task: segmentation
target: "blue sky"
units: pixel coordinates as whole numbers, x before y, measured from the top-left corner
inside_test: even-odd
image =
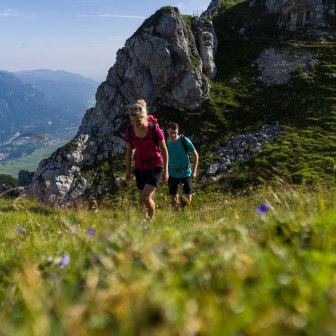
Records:
[[[166,1],[156,0],[7,0],[1,0],[0,5],[0,70],[14,71],[40,69],[64,70],[77,73],[101,81],[105,80],[109,68],[114,64],[117,50],[123,47],[127,38],[131,36],[147,17],[155,13],[160,7],[168,5],[178,7],[181,13],[191,15],[196,12],[200,13],[207,8],[211,0],[192,0],[188,1],[170,0]]]

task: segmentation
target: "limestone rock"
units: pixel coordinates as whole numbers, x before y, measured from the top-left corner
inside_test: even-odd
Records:
[[[72,206],[78,197],[83,193],[87,186],[87,181],[82,175],[80,169],[83,156],[82,155],[87,145],[89,137],[88,135],[78,135],[74,140],[53,153],[51,157],[45,160],[41,161],[35,173],[32,184],[28,188],[26,192],[28,196],[35,197],[42,202],[48,203],[54,206]]]
[[[265,4],[266,4],[267,9],[270,14],[276,13],[280,14],[279,19],[279,26],[284,26],[291,30],[295,30],[302,27],[325,27],[326,25],[324,15],[327,10],[323,4],[322,0],[266,0]],[[330,8],[327,9],[330,11]]]
[[[206,179],[212,179],[219,174],[228,174],[233,172],[232,168],[232,164],[236,162],[240,163],[250,159],[253,154],[261,151],[261,147],[274,140],[278,136],[284,132],[284,127],[277,122],[275,125],[263,125],[261,129],[251,133],[239,134],[233,137],[226,143],[224,147],[219,148],[213,155],[221,158],[215,162],[207,169],[205,176]]]
[[[288,83],[291,78],[291,73],[298,69],[299,67],[303,67],[307,74],[312,68],[316,61],[312,59],[313,56],[309,53],[302,53],[284,48],[285,49],[281,49],[269,48],[262,51],[259,55],[255,62],[255,64],[261,68],[262,72],[261,79],[268,85],[279,85]]]
[[[195,29],[196,42],[199,47],[199,51],[201,59],[202,59],[203,65],[202,69],[204,73],[212,79],[215,77],[217,70],[214,59],[215,58],[215,54],[217,50],[218,42],[217,38],[212,22],[209,20],[205,20],[201,18],[196,17],[193,21]]]

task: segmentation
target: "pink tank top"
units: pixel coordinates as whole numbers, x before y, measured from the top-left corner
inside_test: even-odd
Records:
[[[149,122],[148,130],[146,136],[142,138],[136,136],[134,130],[134,126],[131,127],[132,131],[132,138],[133,146],[135,149],[135,167],[138,169],[151,169],[163,165],[163,161],[161,152],[158,145],[153,141],[152,136],[152,128]],[[160,141],[164,140],[163,134],[160,128],[156,124],[157,140]],[[124,138],[126,142],[131,143],[128,134],[127,129]]]

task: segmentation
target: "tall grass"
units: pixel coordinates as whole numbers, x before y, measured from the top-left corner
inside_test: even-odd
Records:
[[[27,200],[12,201],[0,200],[0,276],[0,335],[244,335],[333,335],[336,325],[336,253],[336,226],[335,193],[324,188],[316,191],[284,186],[279,192],[271,188],[237,195],[196,192],[192,206],[181,212],[172,211],[164,194],[157,193],[158,212],[153,222],[144,222],[134,205],[134,199],[120,193],[119,205],[112,209],[102,208],[94,212],[52,209]],[[262,204],[269,204],[269,210],[259,215],[256,210]]]

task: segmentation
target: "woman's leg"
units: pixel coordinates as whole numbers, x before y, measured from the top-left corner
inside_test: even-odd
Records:
[[[153,186],[148,184],[145,184],[145,186],[143,190],[141,192],[141,198],[140,203],[144,210],[145,209],[146,211],[145,216],[147,215],[148,219],[153,219],[155,214],[155,203],[153,199],[153,197],[156,187]]]
[[[143,192],[143,190],[139,190],[139,202],[140,208],[143,213],[145,218],[149,217],[148,216],[148,211],[146,206],[143,200],[142,194]]]

